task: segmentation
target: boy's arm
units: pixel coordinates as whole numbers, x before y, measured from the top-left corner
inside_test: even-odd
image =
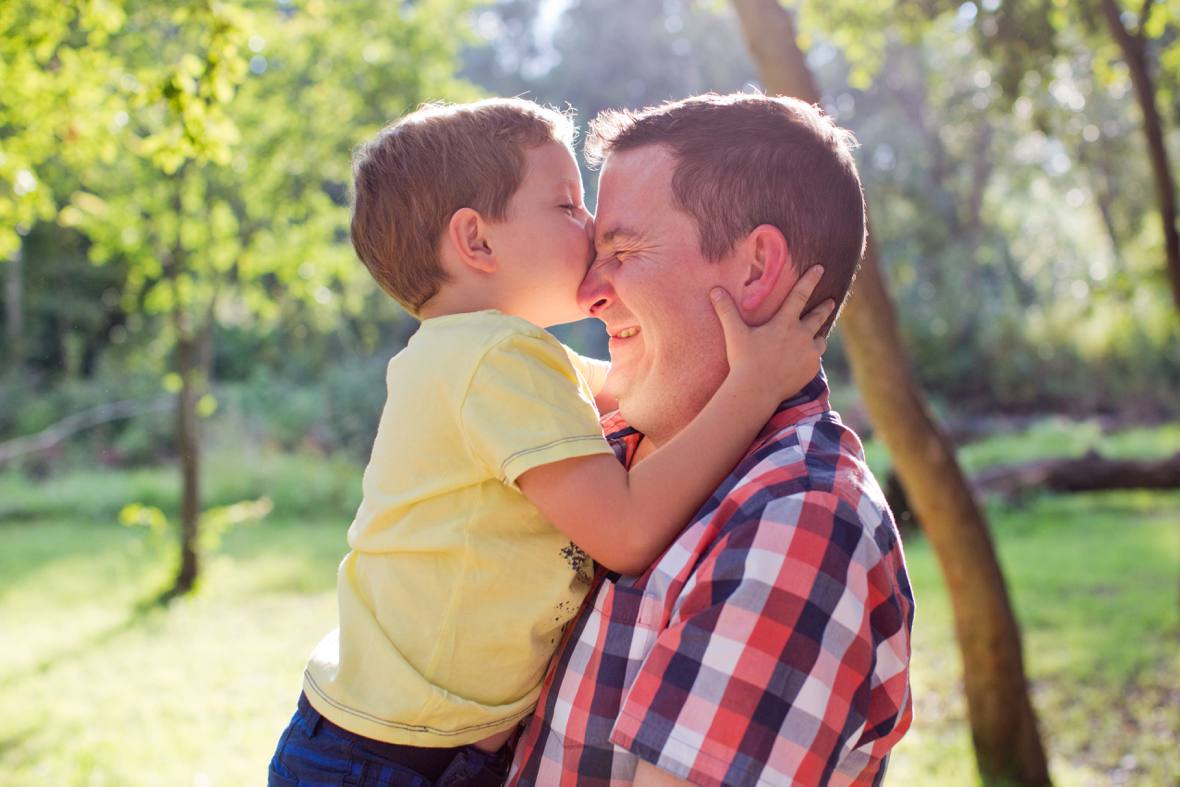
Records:
[[[612,412],[618,408],[618,403],[615,397],[604,392],[604,386],[612,364],[608,361],[581,355],[566,346],[566,351],[575,367],[580,371],[585,378],[594,396],[596,408],[601,415]]]
[[[618,399],[611,394],[605,392],[605,383],[610,371],[611,365],[609,361],[581,356],[580,357],[587,370],[587,379],[595,398],[595,404],[599,412],[603,414],[609,413],[618,409]]]
[[[557,528],[566,534],[598,563],[623,574],[639,573],[655,559],[738,462],[779,403],[814,378],[825,341],[814,337],[835,304],[822,304],[801,320],[799,315],[819,276],[814,275],[801,280],[777,316],[764,326],[752,329],[745,325],[728,295],[714,302],[726,334],[731,372],[697,417],[677,435],[629,473],[612,457],[601,455],[573,458],[535,467],[517,478],[519,488]],[[783,358],[797,361],[788,365]]]
[[[536,467],[523,473],[516,482],[523,493],[556,526],[600,564],[623,574],[638,574],[655,559],[741,458],[780,399],[766,395],[755,380],[743,382],[730,375],[697,417],[677,435],[629,473],[613,456],[599,455],[572,458]]]

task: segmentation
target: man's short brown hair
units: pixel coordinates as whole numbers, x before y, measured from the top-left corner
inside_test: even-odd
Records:
[[[654,145],[666,145],[676,158],[671,188],[677,205],[696,220],[702,256],[716,261],[730,252],[736,243],[760,224],[774,225],[783,233],[798,273],[820,262],[826,271],[812,298],[812,304],[832,297],[839,307],[844,301],[863,255],[866,237],[864,196],[851,150],[857,145],[852,133],[837,126],[820,108],[792,98],[747,94],[717,95],[708,93],[636,112],[607,110],[591,121],[585,155],[590,163],[601,163],[609,154]]]
[[[415,315],[448,278],[439,261],[438,243],[454,211],[469,206],[491,221],[504,219],[508,203],[524,178],[525,150],[551,141],[571,146],[575,127],[566,115],[520,98],[499,98],[458,105],[428,104],[382,129],[375,138],[360,147],[353,158],[354,198],[350,233],[355,251],[380,287]]]

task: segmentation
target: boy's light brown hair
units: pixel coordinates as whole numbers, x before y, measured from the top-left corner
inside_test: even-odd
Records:
[[[607,110],[592,120],[586,144],[586,159],[599,164],[610,154],[657,144],[669,147],[676,160],[672,181],[673,200],[697,222],[700,253],[708,260],[717,260],[729,253],[737,242],[760,224],[770,224],[782,231],[798,273],[822,262],[826,270],[810,301],[813,305],[831,297],[839,307],[845,299],[862,257],[866,240],[865,203],[852,151],[857,144],[851,132],[839,127],[819,108],[793,98],[746,94],[706,94],[635,112]],[[835,312],[823,328],[826,334],[836,317]]]
[[[437,293],[447,277],[439,261],[438,244],[453,213],[463,207],[474,209],[491,222],[505,219],[508,202],[524,180],[525,150],[550,142],[571,146],[575,127],[566,115],[519,98],[499,98],[458,105],[428,104],[382,129],[374,139],[359,147],[353,159],[354,188],[351,237],[355,251],[379,285],[414,315]]]

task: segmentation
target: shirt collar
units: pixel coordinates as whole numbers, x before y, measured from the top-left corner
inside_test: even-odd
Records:
[[[826,375],[821,365],[819,373],[797,394],[780,403],[771,417],[752,444],[748,453],[759,449],[783,429],[806,418],[814,416],[830,410],[829,391]],[[630,467],[634,454],[643,435],[627,423],[617,410],[600,418],[603,433],[615,449],[616,455],[625,466]]]

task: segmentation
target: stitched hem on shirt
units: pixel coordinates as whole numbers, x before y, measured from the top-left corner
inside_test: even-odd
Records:
[[[330,697],[320,688],[311,674],[306,670],[304,676],[306,683],[316,694],[318,698],[340,711],[374,724],[401,730],[434,734],[442,736],[454,736],[484,730],[502,725],[508,722],[516,722],[533,712],[532,707],[501,719],[456,729],[445,730],[423,725],[413,725],[381,718],[346,706]]]
[[[510,464],[524,457],[562,445],[575,442],[590,441],[605,441],[601,434],[565,437],[546,444],[518,451],[507,457],[500,466],[501,477],[508,478],[507,468]]]

